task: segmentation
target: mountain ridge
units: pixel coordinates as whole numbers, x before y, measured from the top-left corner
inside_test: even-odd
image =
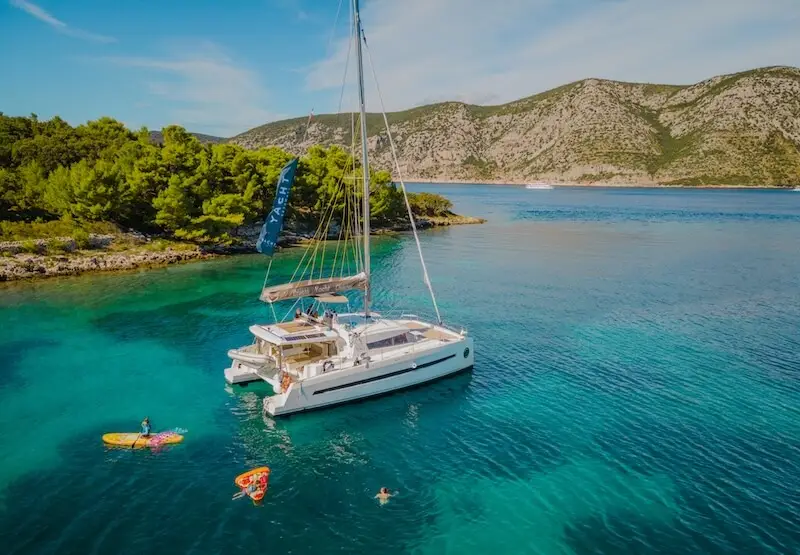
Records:
[[[647,84],[588,78],[501,105],[481,106],[454,101],[425,105],[387,114],[404,178],[410,181],[526,181],[540,179],[558,182],[665,184],[678,185],[800,185],[800,69],[788,66],[772,66],[713,77],[692,85]],[[306,133],[307,116],[268,123],[233,137],[228,141],[250,148],[275,145],[299,155],[315,144],[351,144],[351,121],[347,114],[315,115]],[[374,166],[384,169],[392,167],[389,143],[380,114],[367,114],[368,142]]]

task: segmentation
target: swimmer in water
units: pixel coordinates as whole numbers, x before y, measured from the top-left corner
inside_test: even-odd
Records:
[[[374,498],[377,498],[382,505],[388,502],[389,499],[392,495],[386,487],[382,487],[379,492]]]

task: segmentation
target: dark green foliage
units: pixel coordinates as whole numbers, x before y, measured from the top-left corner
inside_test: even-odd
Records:
[[[78,249],[88,249],[90,246],[90,239],[89,234],[85,231],[81,229],[77,229],[72,235]]]
[[[25,222],[21,221],[0,221],[0,240],[23,240],[29,238],[38,238],[47,239],[63,237],[73,237],[78,230],[82,230],[88,233],[103,234],[115,234],[119,232],[118,228],[111,223],[103,222],[77,222],[68,216],[58,220]]]
[[[46,236],[73,235],[80,249],[89,244],[86,229],[103,222],[143,231],[161,231],[189,241],[231,242],[231,231],[241,225],[259,223],[271,207],[280,170],[292,157],[277,146],[251,151],[236,145],[203,143],[178,125],[162,129],[160,143],[153,142],[146,128],[134,134],[121,123],[107,117],[73,128],[58,117],[41,123],[36,117],[8,117],[0,113],[0,221],[4,237],[19,237],[28,233]],[[347,197],[358,202],[360,181],[351,176],[360,174],[358,164],[342,147],[313,147],[300,163],[290,199],[287,222],[313,228],[324,218],[340,225]],[[371,177],[371,216],[378,226],[408,220],[401,190],[394,185],[388,172],[375,172]],[[430,212],[430,200],[414,205]]]
[[[440,195],[424,192],[419,193],[413,193],[409,194],[409,202],[415,214],[430,216],[444,216],[450,214],[452,210],[452,203],[446,198]]]

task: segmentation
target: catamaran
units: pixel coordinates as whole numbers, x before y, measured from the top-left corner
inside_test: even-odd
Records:
[[[273,323],[255,324],[248,328],[254,339],[251,344],[227,351],[232,363],[225,371],[226,381],[232,385],[261,380],[271,385],[273,394],[263,398],[264,413],[277,416],[326,407],[379,395],[422,384],[472,368],[474,361],[473,341],[464,328],[443,322],[428,273],[379,88],[378,93],[396,174],[402,191],[421,266],[424,283],[428,288],[435,316],[433,320],[403,311],[377,312],[372,307],[372,284],[370,262],[370,184],[362,43],[368,54],[359,8],[359,0],[352,0],[351,48],[355,46],[357,63],[362,177],[342,178],[322,217],[314,241],[309,243],[291,281],[267,286],[272,260],[259,298],[272,309]],[[281,171],[273,207],[264,224],[257,245],[259,252],[272,256],[281,228],[298,161],[294,158]],[[350,294],[361,292],[362,310],[352,310]],[[276,309],[290,306],[284,318],[279,318]],[[355,154],[355,119],[352,115],[353,149]],[[330,238],[336,238],[334,254],[330,252]]]

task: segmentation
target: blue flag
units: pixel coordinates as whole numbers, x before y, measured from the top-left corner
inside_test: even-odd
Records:
[[[256,248],[260,253],[271,256],[277,244],[278,237],[281,231],[291,188],[295,175],[299,159],[296,158],[287,163],[281,171],[278,182],[276,194],[272,209],[266,218],[256,244]]]

